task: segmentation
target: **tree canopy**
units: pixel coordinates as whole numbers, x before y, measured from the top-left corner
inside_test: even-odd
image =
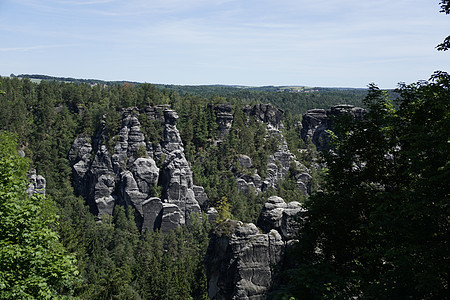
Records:
[[[45,299],[58,298],[69,295],[73,292],[73,286],[78,273],[74,257],[68,254],[59,240],[58,234],[53,228],[56,224],[56,216],[54,203],[40,194],[29,197],[26,192],[27,183],[26,178],[26,173],[29,167],[28,159],[18,156],[16,138],[11,134],[2,131],[0,135],[0,299]]]
[[[325,156],[328,172],[324,191],[313,196],[307,203],[308,212],[296,254],[299,266],[291,273],[291,292],[301,299],[347,299],[352,298],[377,299],[442,299],[448,296],[448,267],[450,263],[448,190],[450,174],[449,152],[450,112],[450,77],[447,73],[437,72],[428,81],[409,85],[402,84],[397,90],[401,97],[394,104],[385,93],[372,84],[365,102],[370,109],[365,119],[360,121],[348,119],[335,129],[335,148]]]

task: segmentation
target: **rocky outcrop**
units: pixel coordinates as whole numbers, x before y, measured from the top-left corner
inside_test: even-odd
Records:
[[[287,143],[281,130],[283,127],[282,121],[283,115],[283,111],[276,108],[270,104],[259,104],[252,106],[245,106],[243,110],[249,117],[254,116],[258,122],[263,122],[267,127],[266,140],[272,139],[276,140],[277,147],[274,153],[269,155],[267,163],[267,175],[263,180],[254,167],[250,157],[242,154],[237,157],[235,174],[237,187],[240,192],[247,193],[250,191],[262,192],[269,188],[277,189],[279,181],[286,179],[292,167],[297,181],[297,186],[303,195],[309,195],[311,191],[311,176],[308,169],[294,158],[295,157],[288,148]]]
[[[132,206],[136,212],[136,219],[139,227],[152,230],[159,229],[163,232],[167,232],[189,221],[190,215],[195,212],[201,213],[199,201],[204,209],[208,208],[208,198],[202,187],[193,186],[192,172],[184,154],[183,144],[176,126],[178,116],[176,112],[164,106],[148,107],[139,112],[136,108],[123,109],[120,131],[110,142],[105,140],[104,126],[93,138],[84,136],[77,138],[74,142],[69,154],[69,158],[73,172],[73,180],[76,192],[85,197],[92,210],[101,219],[104,214],[112,214],[115,205]],[[163,141],[147,141],[143,132],[138,118],[139,114],[146,114],[150,120],[161,121],[164,127]],[[157,165],[155,160],[163,162],[160,169]]]
[[[213,107],[216,117],[216,121],[218,125],[219,134],[219,138],[223,138],[226,134],[228,134],[231,128],[233,120],[232,107],[233,106],[229,103],[225,103],[221,104],[218,104]]]
[[[362,119],[366,111],[365,109],[359,107],[355,107],[351,105],[339,105],[331,107],[330,109],[316,109],[308,110],[306,114],[303,115],[302,122],[302,128],[300,134],[301,138],[306,142],[310,139],[319,150],[324,150],[330,148],[330,139],[327,130],[333,130],[333,119],[344,115],[348,115],[356,119]]]
[[[283,240],[287,241],[293,239],[298,231],[301,220],[301,214],[306,211],[299,202],[294,201],[287,204],[281,197],[275,196],[270,196],[261,211],[257,224],[263,232],[267,233],[274,229],[278,231],[282,236]]]
[[[284,251],[284,243],[279,233],[275,229],[266,234],[260,233],[257,227],[251,223],[245,224],[239,221],[227,220],[219,225],[212,236],[210,242],[205,259],[206,273],[208,280],[208,293],[210,298],[215,299],[264,299],[272,284],[275,272],[274,267],[280,264]]]
[[[282,198],[274,196],[269,198],[261,212],[258,222],[259,230],[254,224],[231,220],[226,220],[217,226],[211,237],[205,260],[206,273],[208,281],[208,294],[211,299],[265,299],[273,283],[277,278],[277,273],[284,266],[284,255],[286,247],[292,244],[301,224],[302,213],[305,211],[298,202],[285,203]]]
[[[281,121],[283,117],[283,111],[270,104],[257,104],[253,106],[246,105],[243,110],[249,116],[254,116],[258,120],[267,124],[277,129],[279,129],[282,124]]]
[[[35,194],[40,194],[45,195],[46,191],[46,180],[43,176],[39,175],[36,174],[36,169],[32,169],[27,173],[27,177],[29,181],[29,184],[26,191],[29,196],[31,196]]]

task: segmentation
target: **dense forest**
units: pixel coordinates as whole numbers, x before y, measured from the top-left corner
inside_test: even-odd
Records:
[[[429,79],[408,85],[400,84],[395,91],[383,91],[371,83],[367,90],[302,88],[297,91],[286,87],[164,86],[144,83],[110,82],[23,75],[1,78],[0,95],[0,299],[209,299],[205,254],[216,231],[226,237],[233,235],[230,219],[257,224],[260,213],[273,196],[280,196],[287,203],[297,203],[301,206],[295,238],[286,243],[285,256],[279,266],[271,266],[277,273],[267,297],[274,299],[448,299],[450,256],[449,229],[450,75],[438,70]],[[162,176],[147,188],[152,200],[168,199],[170,192],[166,182],[168,165],[175,156],[160,148],[173,148],[185,171],[193,175],[189,186],[201,187],[207,196],[204,207],[213,209],[215,214],[200,210],[170,230],[142,225],[142,207],[126,200],[120,189],[107,180],[96,182],[92,192],[84,194],[73,160],[80,156],[103,172],[105,168],[99,161],[120,150],[124,129],[143,147],[132,148],[132,155],[116,162],[123,178],[129,178],[135,161],[151,161]],[[306,117],[330,114],[330,119],[320,125],[327,142],[319,151],[311,139],[302,139]],[[101,214],[91,199],[99,186],[115,201],[110,213]],[[361,105],[359,118],[349,113],[353,106],[338,106],[343,113],[334,115],[327,109],[338,104]],[[37,173],[46,181],[45,190],[30,190]],[[449,1],[441,2],[441,12],[450,13]],[[436,49],[445,51],[449,49],[448,37]],[[278,233],[270,230],[268,236],[282,240]],[[258,234],[262,229],[252,224],[251,228]],[[75,147],[76,140],[89,150]],[[88,170],[87,180],[96,175]]]
[[[26,79],[2,78],[1,124],[2,130],[2,178],[13,178],[19,182],[13,194],[7,190],[11,182],[3,181],[3,195],[21,200],[15,208],[18,212],[2,207],[2,228],[15,228],[33,210],[37,221],[19,226],[28,226],[37,235],[42,228],[49,228],[44,237],[20,237],[16,246],[30,252],[31,239],[49,239],[47,248],[39,251],[42,256],[29,258],[56,266],[51,276],[30,269],[20,275],[4,262],[14,251],[2,246],[2,298],[52,297],[56,295],[89,299],[207,299],[203,258],[208,242],[208,235],[214,226],[200,216],[193,222],[166,235],[137,228],[131,208],[116,207],[111,217],[98,222],[83,199],[74,194],[68,155],[73,140],[79,135],[95,133],[103,120],[111,138],[117,130],[120,109],[132,106],[169,105],[179,112],[179,127],[187,158],[191,164],[195,183],[204,186],[212,205],[219,209],[222,220],[229,217],[254,223],[264,202],[270,195],[279,195],[288,201],[300,200],[308,207],[310,216],[300,239],[309,242],[294,250],[295,268],[288,271],[279,282],[272,296],[295,295],[301,298],[313,291],[324,297],[354,297],[363,292],[369,298],[409,295],[413,298],[436,298],[446,290],[448,247],[447,200],[449,109],[448,104],[449,76],[443,72],[434,74],[430,81],[398,88],[400,97],[394,101],[390,100],[389,94],[371,86],[363,104],[370,109],[368,116],[364,121],[347,120],[335,129],[335,152],[324,156],[328,170],[320,191],[309,198],[297,192],[289,176],[275,188],[259,193],[240,193],[233,178],[233,164],[238,154],[250,155],[262,175],[267,158],[279,141],[267,141],[263,124],[244,117],[242,109],[246,104],[257,100],[213,96],[209,98],[159,89],[149,84],[104,86],[42,81],[38,84]],[[313,145],[303,142],[299,137],[299,123],[301,115],[284,114],[282,130],[290,149],[304,165],[314,164],[320,156]],[[27,198],[21,191],[29,164],[47,179],[47,197]],[[211,106],[232,102],[234,121],[229,133],[220,144],[214,143],[219,133]],[[148,138],[154,140],[162,139],[161,125],[141,116],[142,126]],[[331,106],[342,102],[338,96],[325,105]],[[13,149],[22,150],[28,159],[21,158]],[[14,214],[16,218],[3,219],[6,213]],[[8,244],[8,230],[1,242]],[[321,244],[321,252],[314,251],[316,243]],[[63,280],[57,281],[50,278],[59,274]],[[282,93],[276,92],[273,97],[284,97]],[[316,173],[318,183],[324,180]]]
[[[259,193],[254,192],[242,193],[238,191],[234,177],[236,157],[243,153],[249,156],[262,176],[266,173],[268,155],[276,149],[278,140],[272,138],[266,139],[266,127],[260,122],[245,116],[242,109],[245,105],[257,103],[264,98],[253,97],[251,93],[245,97],[222,97],[214,94],[208,98],[188,93],[182,94],[166,89],[161,89],[149,84],[130,85],[120,84],[109,86],[43,80],[39,83],[33,83],[29,78],[3,78],[1,89],[5,92],[1,97],[1,129],[15,134],[14,138],[5,134],[5,143],[17,143],[17,147],[24,152],[32,168],[46,178],[46,199],[56,207],[46,206],[57,219],[49,225],[56,233],[66,253],[73,253],[78,271],[77,276],[71,275],[73,284],[55,288],[54,293],[77,296],[83,299],[132,299],[198,299],[206,297],[206,280],[203,268],[203,258],[208,242],[208,236],[211,226],[204,217],[166,235],[151,231],[140,232],[135,224],[133,210],[116,206],[111,217],[98,222],[82,197],[77,197],[72,186],[72,171],[67,157],[73,142],[77,136],[96,134],[102,122],[106,124],[106,139],[112,141],[117,132],[120,121],[120,112],[123,108],[168,105],[179,113],[178,125],[185,150],[186,156],[192,167],[194,183],[204,187],[212,206],[218,208],[221,218],[230,217],[248,222],[255,222],[265,200],[271,195],[280,195],[288,201],[306,199],[295,187],[294,179],[289,176],[275,188]],[[311,165],[318,155],[311,145],[305,144],[299,137],[300,114],[286,113],[283,120],[284,126],[282,130],[289,148],[305,165]],[[219,131],[212,107],[225,103],[231,103],[234,121],[228,135],[220,143],[214,142],[218,139]],[[140,114],[139,119],[147,139],[158,142],[162,139],[162,125]],[[348,93],[336,91],[333,95],[324,97],[323,108],[343,102]],[[41,293],[43,288],[30,287],[24,290],[11,292],[14,297],[21,298]],[[277,103],[290,100],[294,93],[264,92]],[[308,100],[297,98],[297,110],[305,113]],[[309,148],[313,151],[307,155],[297,150]],[[317,92],[311,99],[320,98],[321,93]],[[15,278],[10,278],[8,284],[16,284]],[[5,289],[9,291],[13,287],[6,285]],[[319,173],[313,179],[319,181]]]

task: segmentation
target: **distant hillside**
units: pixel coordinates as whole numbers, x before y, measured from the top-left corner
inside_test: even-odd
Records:
[[[198,96],[206,98],[215,97],[223,97],[245,103],[271,103],[279,108],[294,114],[305,113],[308,109],[317,108],[327,108],[333,105],[342,104],[351,104],[357,106],[362,106],[362,101],[367,93],[367,89],[348,88],[311,87],[299,86],[265,86],[257,87],[234,85],[183,85],[161,84],[151,84],[160,90],[173,91],[183,96],[188,95]],[[21,74],[13,77],[24,78],[28,78],[33,81],[38,82],[42,80],[82,84],[110,86],[128,84],[138,86],[145,83],[125,81],[107,81],[95,79],[79,79],[67,77],[57,77],[45,75],[33,74]]]

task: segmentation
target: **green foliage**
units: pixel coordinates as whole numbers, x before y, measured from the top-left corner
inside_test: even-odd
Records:
[[[217,222],[219,223],[231,218],[231,206],[228,201],[226,197],[222,197],[219,201],[216,202],[216,206],[215,206],[218,212],[218,217]]]
[[[444,299],[448,293],[449,237],[448,217],[449,213],[448,199],[450,110],[450,75],[437,71],[429,81],[410,85],[400,85],[398,102],[395,106],[387,95],[372,84],[365,103],[370,110],[364,121],[340,122],[335,132],[338,138],[334,149],[326,158],[328,169],[325,191],[312,197],[307,202],[308,216],[296,254],[298,266],[291,274],[291,293],[300,298],[339,299],[355,297],[369,299]]]
[[[212,206],[221,206],[221,199],[227,199],[224,214],[248,222],[256,222],[262,206],[269,195],[277,191],[240,193],[237,189],[234,171],[237,156],[241,154],[250,155],[255,169],[244,170],[249,176],[257,169],[259,174],[265,177],[268,157],[277,147],[277,138],[269,136],[264,125],[242,113],[243,104],[271,101],[295,112],[304,110],[310,104],[312,109],[319,102],[324,107],[339,99],[342,93],[336,92],[332,97],[326,90],[314,96],[280,92],[275,92],[270,88],[259,91],[244,91],[217,87],[217,96],[213,92],[215,88],[193,88],[191,95],[181,90],[182,96],[174,91],[174,86],[166,88],[147,84],[98,84],[92,87],[89,82],[66,80],[62,82],[46,78],[38,84],[19,78],[5,78],[1,89],[6,93],[0,96],[0,129],[7,130],[17,133],[19,147],[23,149],[37,171],[47,179],[47,194],[55,201],[60,218],[50,226],[58,232],[62,244],[74,254],[82,279],[66,290],[68,295],[73,288],[75,295],[83,299],[190,299],[206,299],[206,280],[203,270],[202,261],[208,240],[207,234],[209,229],[206,216],[200,218],[188,227],[180,229],[165,237],[159,233],[147,232],[137,232],[134,223],[135,212],[117,207],[112,218],[103,218],[102,223],[98,223],[82,199],[74,196],[71,180],[72,171],[68,162],[68,153],[75,138],[80,135],[95,136],[102,134],[104,144],[112,153],[121,123],[120,112],[123,108],[131,106],[140,111],[147,105],[169,104],[179,113],[178,126],[185,149],[185,153],[194,174],[194,183],[204,187]],[[229,134],[218,141],[218,129],[213,106],[225,102],[232,103],[235,121]],[[150,120],[145,113],[138,116],[147,141],[155,145],[163,139],[163,124],[158,120]],[[289,121],[289,147],[294,154],[301,146],[294,124],[300,120],[299,115],[291,115]],[[281,193],[291,200],[298,196],[290,190],[293,185],[293,177],[283,185]],[[39,207],[45,203],[47,213],[55,211],[55,205],[48,200],[39,200]],[[161,185],[153,188],[153,196],[161,195]],[[160,167],[165,159],[164,153],[156,164]],[[145,155],[144,148],[136,154]],[[357,92],[353,98],[361,98]],[[23,164],[24,171],[29,165]]]
[[[25,191],[27,184],[25,174],[29,165],[27,160],[19,156],[17,152],[16,139],[13,135],[3,131],[0,135],[0,299],[42,299],[59,298],[65,295],[71,295],[78,272],[76,268],[74,256],[68,254],[59,240],[59,235],[52,229],[56,224],[56,215],[53,210],[55,204],[41,195],[28,196]]]
[[[447,36],[444,41],[436,47],[438,51],[446,51],[450,49],[450,36]],[[450,1],[448,0],[441,0],[440,4],[441,8],[440,12],[447,14],[447,15],[450,14]]]

